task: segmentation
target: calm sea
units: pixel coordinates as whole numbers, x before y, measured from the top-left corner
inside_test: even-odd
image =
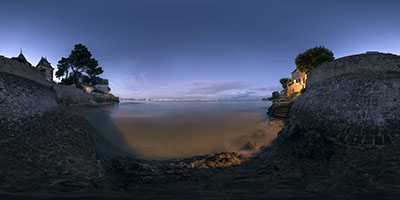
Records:
[[[260,101],[203,102],[167,102],[123,101],[116,105],[100,107],[81,107],[77,108],[104,137],[123,150],[145,159],[167,159],[188,157],[226,151],[254,152],[258,147],[268,145],[275,137],[281,126],[270,124],[266,112],[271,103]]]

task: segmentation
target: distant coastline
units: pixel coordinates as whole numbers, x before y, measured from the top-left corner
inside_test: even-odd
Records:
[[[221,102],[240,101],[250,101],[254,99],[239,100],[223,99],[199,99],[181,98],[142,98],[119,98],[120,101],[148,101],[167,102]]]

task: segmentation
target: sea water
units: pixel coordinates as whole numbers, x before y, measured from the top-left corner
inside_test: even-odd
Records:
[[[235,151],[246,153],[253,153],[263,146],[269,145],[281,128],[281,124],[271,123],[266,112],[271,103],[263,101],[241,101],[219,102],[168,102],[146,101],[122,101],[118,104],[100,107],[79,107],[77,110],[84,115],[95,128],[109,141],[123,150],[143,159],[156,159],[160,160],[178,158],[183,158],[220,152]]]

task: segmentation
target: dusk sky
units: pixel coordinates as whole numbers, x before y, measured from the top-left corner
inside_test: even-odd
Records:
[[[102,77],[109,79],[112,92],[119,97],[152,98],[254,98],[270,95],[272,91],[281,89],[279,78],[288,77],[295,68],[294,60],[297,55],[309,48],[322,44],[333,51],[336,58],[371,51],[390,52],[400,55],[400,1],[391,1],[387,0],[373,1],[364,0],[356,1],[294,0],[290,1],[226,0],[95,0],[53,0],[49,1],[29,0],[1,0],[0,13],[0,54],[7,57],[18,56],[21,47],[29,62],[36,66],[41,56],[46,56],[55,68],[60,57],[67,57],[75,44],[80,43],[86,45],[105,71]]]

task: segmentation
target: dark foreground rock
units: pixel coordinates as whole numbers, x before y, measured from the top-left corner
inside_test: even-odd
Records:
[[[1,126],[0,157],[0,189],[6,191],[25,192],[43,190],[67,191],[72,190],[85,190],[88,188],[94,188],[94,184],[100,179],[104,178],[105,171],[96,153],[97,144],[100,144],[99,138],[94,134],[94,130],[90,127],[83,117],[61,110],[47,113],[40,117],[24,119],[24,125],[18,130],[13,130]]]

